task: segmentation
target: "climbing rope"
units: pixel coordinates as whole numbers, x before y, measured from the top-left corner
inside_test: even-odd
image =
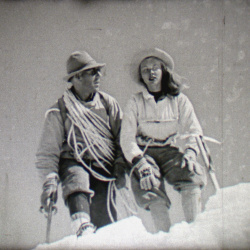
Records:
[[[107,203],[107,209],[109,217],[112,222],[115,222],[115,220],[112,214],[111,209],[111,205],[112,205],[117,214],[121,216],[122,218],[121,214],[117,208],[117,203],[116,205],[115,196],[116,198],[118,193],[120,195],[122,199],[121,200],[123,205],[126,209],[128,211],[133,215],[139,214],[138,213],[138,208],[134,200],[130,196],[129,199],[125,193],[129,191],[127,189],[125,192],[124,188],[120,189],[117,189],[115,182],[116,181],[110,181],[108,186]]]
[[[92,173],[94,177],[102,181],[110,181],[115,179],[113,178],[109,178],[104,176],[100,174],[95,171],[82,160],[84,154],[87,150],[93,158],[104,171],[110,175],[111,174],[104,164],[105,163],[111,166],[113,162],[114,158],[114,152],[115,148],[113,136],[110,131],[107,123],[100,117],[80,103],[69,89],[64,92],[64,99],[65,105],[68,111],[67,115],[71,122],[71,126],[69,131],[67,140],[68,144],[74,152],[77,160],[87,169]],[[77,140],[76,131],[79,133],[83,142]]]

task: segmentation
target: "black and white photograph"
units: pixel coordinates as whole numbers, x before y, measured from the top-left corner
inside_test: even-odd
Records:
[[[250,107],[249,68],[250,0],[0,0],[0,131],[1,135],[0,148],[0,249],[30,249],[39,250],[62,249],[84,249],[89,250],[126,249],[179,249],[250,249],[250,161],[249,140]]]

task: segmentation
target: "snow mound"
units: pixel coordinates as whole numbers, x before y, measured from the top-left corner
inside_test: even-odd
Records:
[[[140,219],[134,216],[124,219],[100,229],[94,234],[78,238],[75,236],[69,236],[59,241],[49,244],[42,244],[37,246],[36,250],[49,249],[249,249],[250,245],[250,212],[249,214],[250,202],[248,196],[250,192],[250,183],[242,183],[235,186],[221,189],[216,195],[211,196],[207,203],[205,211],[197,217],[196,221],[190,224],[183,222],[176,224],[172,226],[169,233],[160,232],[156,234],[152,234],[147,232]]]

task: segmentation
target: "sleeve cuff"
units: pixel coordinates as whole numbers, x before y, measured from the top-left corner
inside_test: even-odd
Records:
[[[58,183],[59,181],[59,177],[57,173],[55,172],[51,172],[53,173],[49,173],[46,177],[46,179],[53,179],[57,180]]]
[[[135,156],[132,160],[132,164],[135,165],[143,158],[143,155],[137,155],[139,156]]]

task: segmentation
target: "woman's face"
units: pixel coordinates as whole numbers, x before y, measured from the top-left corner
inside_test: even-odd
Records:
[[[140,66],[140,70],[142,78],[147,87],[150,92],[157,92],[161,91],[161,87],[162,73],[161,64],[162,64],[160,60],[156,58],[152,57],[151,57],[143,60]]]

